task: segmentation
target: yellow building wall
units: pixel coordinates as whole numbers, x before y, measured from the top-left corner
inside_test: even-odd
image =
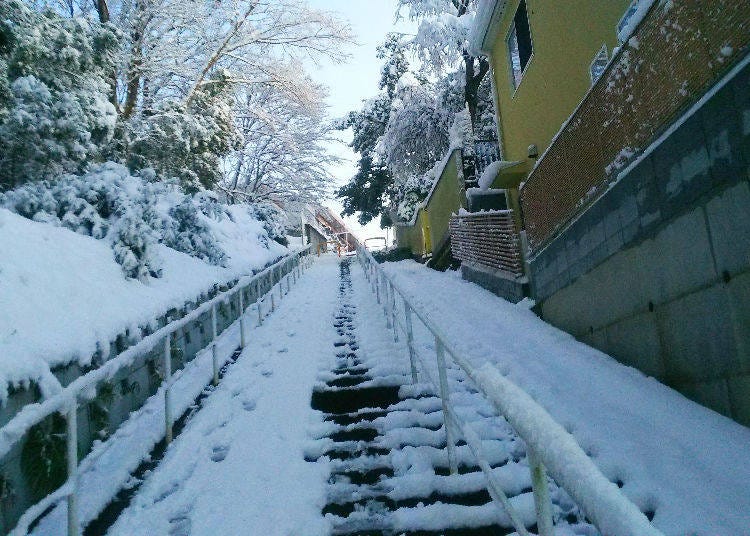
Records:
[[[429,245],[430,252],[441,246],[449,233],[449,224],[451,215],[459,210],[462,206],[462,201],[465,196],[459,183],[458,170],[461,160],[461,150],[454,150],[445,167],[432,194],[427,203],[426,212],[430,238]]]
[[[528,159],[528,145],[536,144],[541,155],[557,132],[581,101],[591,85],[589,69],[591,63],[603,44],[607,45],[609,56],[617,45],[616,26],[630,4],[630,0],[526,0],[533,52],[520,85],[514,91],[511,79],[507,42],[508,33],[520,0],[510,0],[491,53],[491,61],[497,95],[499,122],[503,142],[504,160],[523,161]]]
[[[440,246],[448,234],[448,230],[451,214],[456,212],[461,208],[464,195],[459,183],[458,168],[461,162],[461,150],[455,150],[447,162],[430,197],[427,201],[426,206],[419,209],[414,225],[400,224],[396,226],[396,236],[398,247],[411,249],[412,254],[419,256],[432,253],[435,246]]]
[[[426,223],[423,209],[420,209],[413,225],[405,224],[396,224],[396,239],[398,247],[409,249],[413,255],[418,256],[424,255],[426,250],[425,243],[424,227]]]

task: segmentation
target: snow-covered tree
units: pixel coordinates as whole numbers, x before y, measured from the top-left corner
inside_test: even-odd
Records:
[[[31,9],[19,0],[6,0],[0,4],[0,124],[0,190],[31,180],[37,180],[58,174],[82,169],[89,161],[98,159],[102,147],[113,137],[116,118],[115,109],[108,100],[108,75],[113,68],[113,57],[118,45],[118,33],[109,25],[91,24],[84,18],[63,18],[49,11],[39,12]]]
[[[479,110],[480,85],[489,71],[489,62],[485,57],[472,55],[468,45],[469,30],[474,19],[478,0],[398,0],[397,15],[405,14],[408,19],[418,23],[418,29],[415,36],[409,43],[410,47],[431,71],[439,75],[456,70],[460,63],[463,76],[463,95],[473,123],[476,127]]]
[[[317,89],[319,96],[308,103],[300,103],[273,87],[265,86],[249,89],[243,88],[242,93],[237,99],[236,127],[241,135],[242,141],[234,151],[225,159],[224,176],[219,188],[231,199],[256,201],[272,199],[282,201],[318,201],[328,193],[330,177],[328,166],[338,161],[326,144],[332,140],[330,132],[332,127],[325,117],[324,89],[310,80],[310,87]]]
[[[191,191],[215,187],[222,178],[221,169],[222,160],[231,150],[239,145],[241,138],[235,127],[233,106],[234,102],[229,85],[224,74],[220,72],[215,78],[216,83],[200,89],[189,103],[177,100],[165,100],[154,107],[149,114],[142,114],[123,125],[125,142],[119,147],[123,152],[119,159],[127,161],[131,169],[153,168],[162,176],[179,178],[184,187]]]
[[[386,165],[396,179],[397,184],[414,176],[423,174],[442,158],[449,146],[448,130],[452,121],[452,114],[450,110],[442,106],[431,84],[424,84],[409,76],[404,76],[397,87],[388,122],[377,149]]]

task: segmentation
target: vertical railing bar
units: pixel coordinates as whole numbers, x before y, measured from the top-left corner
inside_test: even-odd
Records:
[[[68,536],[79,536],[80,530],[78,516],[77,493],[78,448],[77,401],[74,397],[66,416],[67,432],[66,438],[67,474],[68,480],[71,486],[71,490],[67,497],[67,510]]]
[[[217,319],[216,304],[213,304],[211,310],[212,332],[212,358],[213,378],[212,382],[214,386],[218,385],[219,381],[218,351],[217,344]]]
[[[398,342],[399,340],[396,313],[397,302],[396,301],[396,294],[395,289],[389,280],[390,290],[390,306],[391,320],[393,328],[394,334],[394,342]]]
[[[448,415],[450,399],[449,387],[448,386],[445,359],[445,347],[440,339],[436,334],[435,342],[438,370],[441,401],[443,410],[443,416],[449,465],[451,474],[457,474],[457,464],[455,454],[455,440],[452,426]]]
[[[246,345],[245,320],[245,313],[244,298],[243,296],[244,290],[240,290],[239,297],[239,305],[240,313],[239,317],[240,325],[240,348],[244,349]]]
[[[390,308],[390,304],[389,287],[387,279],[386,280],[384,276],[382,279],[383,293],[383,302],[382,300],[383,311],[386,321],[386,326],[388,329],[392,328],[391,315],[389,310]]]
[[[414,384],[418,383],[417,369],[415,361],[414,339],[413,334],[413,330],[411,310],[411,306],[406,302],[404,302],[405,312],[405,320],[407,332],[407,345],[409,353],[410,364],[411,368],[412,382]]]
[[[378,271],[374,269],[375,289],[376,295],[376,299],[378,304],[381,304],[380,280],[380,276]]]
[[[553,520],[552,515],[552,505],[549,492],[546,470],[543,464],[533,449],[527,445],[527,455],[531,476],[533,493],[537,516],[537,526],[539,536],[554,536]]]
[[[163,359],[164,375],[163,382],[165,386],[164,392],[165,416],[165,441],[167,445],[170,444],[173,438],[172,419],[171,390],[172,367],[171,366],[171,335],[168,334],[165,338],[164,345]]]

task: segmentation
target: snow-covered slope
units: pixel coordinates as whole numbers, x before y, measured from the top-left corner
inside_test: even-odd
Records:
[[[252,218],[243,206],[229,208],[233,220],[209,221],[209,225],[228,257],[227,268],[219,267],[159,244],[156,252],[163,262],[163,276],[142,282],[124,277],[122,267],[115,261],[111,247],[107,242],[78,234],[64,228],[29,220],[0,208],[0,401],[6,397],[8,384],[22,384],[30,379],[39,382],[43,390],[54,390],[56,382],[51,378],[48,367],[75,361],[86,365],[97,348],[108,349],[111,341],[128,326],[137,334],[137,327],[149,324],[172,307],[180,307],[213,287],[258,269],[287,252],[286,248],[267,238],[261,224]]]

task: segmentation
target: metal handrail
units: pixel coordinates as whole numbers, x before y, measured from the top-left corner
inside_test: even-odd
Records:
[[[78,520],[77,497],[78,452],[77,445],[77,419],[78,399],[87,396],[99,384],[110,379],[118,372],[133,363],[136,358],[153,350],[160,343],[164,345],[164,363],[165,373],[162,379],[165,407],[165,439],[168,444],[173,439],[172,428],[174,421],[170,394],[175,382],[171,372],[171,339],[173,333],[210,311],[212,322],[212,341],[210,345],[212,354],[213,384],[218,385],[220,364],[217,352],[217,306],[228,301],[238,292],[240,299],[240,347],[244,348],[246,344],[245,314],[251,305],[245,306],[242,291],[256,284],[256,304],[258,312],[258,324],[262,325],[263,317],[262,304],[270,298],[272,311],[276,309],[274,290],[279,285],[279,299],[285,294],[283,284],[286,278],[288,294],[292,282],[296,282],[311,261],[310,250],[312,246],[308,245],[286,256],[257,274],[242,277],[232,288],[219,294],[184,316],[159,329],[105,363],[100,367],[76,379],[58,393],[40,403],[28,404],[0,429],[0,458],[6,455],[15,444],[34,426],[55,413],[66,413],[66,436],[67,480],[62,486],[25,511],[10,534],[14,536],[21,536],[27,533],[29,526],[49,508],[66,498],[68,502],[68,536],[79,536],[81,527]],[[289,272],[282,276],[277,275],[277,269],[291,262],[292,266]],[[269,289],[264,295],[260,295],[260,283],[267,278],[270,283]],[[305,256],[307,262],[301,262]]]
[[[417,382],[419,373],[423,374],[440,394],[443,405],[448,456],[451,472],[455,473],[455,431],[459,431],[479,463],[480,467],[488,480],[488,491],[494,502],[507,513],[515,529],[522,536],[529,533],[492,474],[488,461],[481,456],[481,445],[472,431],[461,423],[451,403],[446,379],[445,352],[475,384],[479,392],[494,406],[526,444],[537,518],[538,536],[554,536],[552,506],[547,483],[547,470],[561,487],[573,498],[596,527],[607,536],[663,536],[640,510],[612,483],[606,478],[569,433],[553,419],[545,409],[488,363],[480,368],[474,366],[431,319],[428,313],[412,304],[407,298],[407,294],[383,269],[366,249],[359,247],[358,258],[379,304],[383,305],[387,327],[394,329],[394,338],[398,341],[397,330],[401,327],[405,335],[410,360],[412,381]],[[435,338],[437,366],[440,378],[436,386],[414,345],[412,314],[416,316]],[[404,323],[397,319],[395,301],[397,293],[404,304]],[[417,370],[417,361],[422,363],[422,371]]]

